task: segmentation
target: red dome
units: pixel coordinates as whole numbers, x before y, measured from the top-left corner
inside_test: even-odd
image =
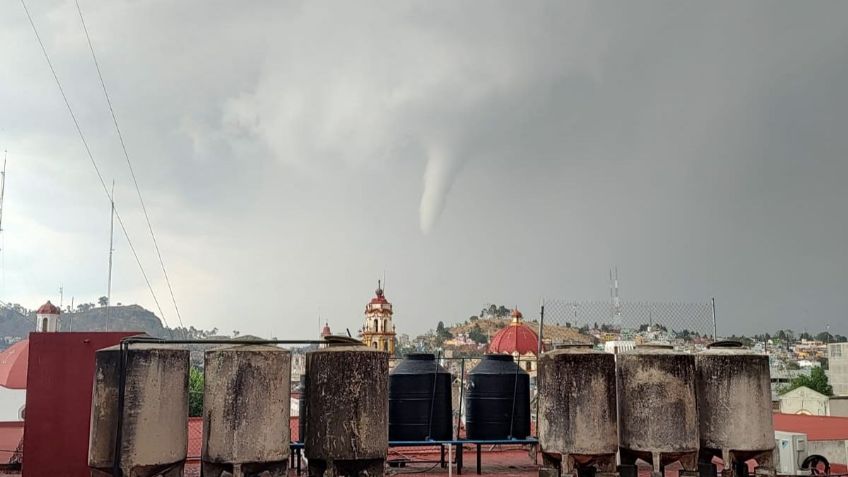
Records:
[[[53,305],[49,300],[37,310],[37,314],[42,314],[57,315],[61,312],[59,308]]]
[[[325,322],[325,324],[321,332],[321,336],[324,337],[330,336],[332,334],[329,326],[327,322]]]
[[[512,312],[513,320],[510,325],[499,331],[492,340],[489,347],[489,352],[493,353],[510,354],[516,353],[520,355],[532,354],[536,355],[538,351],[538,334],[521,322],[521,314],[517,309]]]
[[[387,299],[385,298],[383,290],[379,287],[375,292],[376,296],[375,297],[371,299],[370,304],[385,304],[389,303]]]

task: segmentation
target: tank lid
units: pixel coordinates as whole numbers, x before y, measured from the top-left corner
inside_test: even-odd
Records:
[[[567,343],[565,344],[559,344],[554,347],[558,350],[561,349],[592,349],[594,345],[583,343]]]
[[[364,343],[357,339],[345,336],[335,335],[324,336],[324,340],[330,347],[343,346],[347,346],[356,345],[365,346]]]
[[[638,349],[663,349],[670,350],[674,349],[673,345],[669,344],[661,343],[647,343],[643,344],[637,344],[636,347]]]
[[[737,349],[744,348],[743,342],[732,340],[726,340],[724,341],[717,341],[707,345],[707,348],[730,348]]]
[[[483,356],[484,360],[496,361],[500,361],[513,362],[514,360],[511,355],[503,354],[487,354]]]
[[[405,358],[409,360],[424,361],[435,361],[435,355],[431,353],[408,353]]]

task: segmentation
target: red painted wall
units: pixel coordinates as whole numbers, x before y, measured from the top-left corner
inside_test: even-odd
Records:
[[[118,344],[123,337],[140,334],[137,332],[59,332],[55,333],[31,333],[30,336],[23,453],[23,477],[90,477],[87,463],[91,402],[94,366],[94,354],[96,350]]]

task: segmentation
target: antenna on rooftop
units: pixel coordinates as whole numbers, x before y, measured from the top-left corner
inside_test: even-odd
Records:
[[[0,232],[2,232],[2,212],[5,189],[6,162],[7,158],[7,151],[4,150],[4,160],[3,169],[0,173]]]
[[[5,267],[4,242],[2,239],[2,221],[3,203],[5,191],[6,162],[7,156],[7,151],[4,149],[4,162],[2,172],[0,172],[0,255],[0,267],[2,267],[2,280],[3,290],[5,293]]]
[[[107,297],[105,319],[105,327],[106,331],[109,331],[109,319],[111,303],[112,274],[113,260],[113,253],[114,249],[113,244],[113,237],[115,209],[114,193],[115,183],[113,178],[110,200],[111,205],[110,220],[110,230],[109,253],[108,266],[107,289]]]

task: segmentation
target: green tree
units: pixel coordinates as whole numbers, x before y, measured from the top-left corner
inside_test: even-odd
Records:
[[[802,375],[794,378],[788,385],[781,389],[780,393],[783,394],[799,387],[803,386],[809,388],[827,396],[833,396],[833,391],[832,386],[829,384],[827,376],[823,368],[819,367],[813,367],[810,376]]]
[[[833,342],[834,340],[834,336],[827,332],[822,332],[818,334],[817,334],[815,338],[819,341],[826,342]]]
[[[202,416],[203,406],[204,374],[202,370],[193,366],[190,368],[189,379],[189,416],[194,417]]]
[[[488,337],[477,324],[468,332],[468,337],[476,343],[480,344],[484,344],[488,342]]]
[[[102,296],[98,298],[98,304],[101,306],[106,306],[110,303],[108,303],[108,299],[106,296]]]

